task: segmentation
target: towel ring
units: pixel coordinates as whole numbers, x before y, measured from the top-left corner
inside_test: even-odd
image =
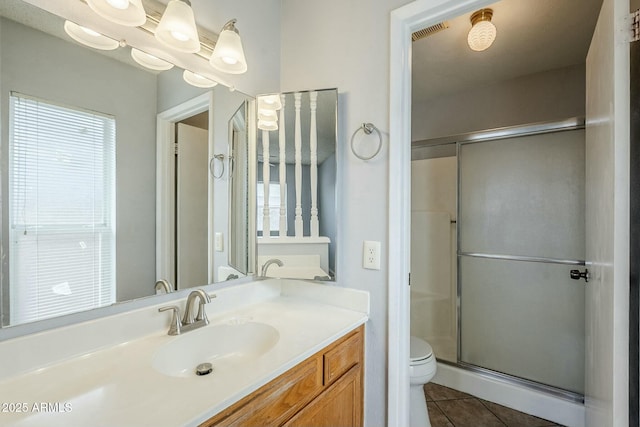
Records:
[[[225,155],[223,154],[215,154],[211,159],[209,163],[209,168],[211,173],[215,180],[216,179],[221,179],[224,174],[225,169],[225,165],[224,161]],[[214,160],[219,160],[221,164],[222,169],[219,175],[216,175],[214,169]]]
[[[351,138],[351,149],[354,155],[358,158],[365,161],[370,160],[377,156],[380,151],[382,147],[382,137],[380,132],[374,124],[370,123],[363,123],[353,134]],[[354,145],[355,137],[359,131],[363,131],[366,135],[370,135],[371,133],[375,131],[378,137],[379,141],[377,148],[374,153],[370,156],[362,156],[355,151]]]

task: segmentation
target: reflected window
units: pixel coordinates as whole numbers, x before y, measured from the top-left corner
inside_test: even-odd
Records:
[[[66,107],[18,94],[12,93],[10,99],[9,186],[10,286],[10,324],[24,323],[109,305],[115,302],[115,119],[109,115]]]
[[[280,212],[281,198],[280,191],[281,185],[278,183],[269,183],[269,199],[268,203],[269,209],[269,221],[271,234],[279,235],[280,221]],[[265,202],[264,195],[264,182],[259,181],[257,187],[257,225],[258,235],[263,235],[263,211]],[[287,207],[286,198],[286,184],[284,184],[284,190],[285,198],[283,202],[284,206]],[[285,208],[285,230],[283,230],[286,235],[287,213]]]

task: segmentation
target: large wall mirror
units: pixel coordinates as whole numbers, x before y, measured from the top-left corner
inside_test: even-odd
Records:
[[[156,280],[165,279],[173,291],[254,274],[255,219],[251,219],[255,197],[250,164],[255,161],[254,98],[221,86],[203,90],[185,84],[180,68],[159,72],[141,67],[131,59],[129,46],[106,53],[80,45],[69,38],[63,30],[64,20],[19,0],[1,0],[0,5],[0,68],[2,269],[0,292],[1,327],[35,322],[156,294]],[[162,230],[171,230],[171,238],[163,239]],[[173,115],[158,116],[169,111],[182,111]],[[169,169],[171,176],[157,173]],[[173,184],[161,188],[169,179]]]
[[[336,158],[337,124],[337,105],[338,97],[336,89],[327,89],[258,96],[257,171],[257,221],[258,271],[261,276],[329,281],[336,280],[336,247],[337,225],[336,186],[337,167]]]

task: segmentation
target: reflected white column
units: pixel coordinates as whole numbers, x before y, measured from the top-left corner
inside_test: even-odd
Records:
[[[263,237],[270,238],[270,223],[269,200],[270,169],[269,162],[270,157],[269,150],[269,131],[263,130],[262,133],[263,159],[263,183],[264,187],[263,191],[264,195],[263,200]]]
[[[286,230],[286,152],[285,107],[285,96],[284,94],[280,96],[281,98],[282,108],[280,109],[279,128],[279,171],[280,193],[279,229],[279,236],[283,237],[287,235]]]
[[[316,120],[317,100],[318,92],[313,91],[309,93],[310,97],[310,170],[311,207],[310,212],[310,235],[313,237],[319,237],[319,225],[317,203],[317,131]]]
[[[295,210],[295,237],[303,237],[303,226],[301,202],[302,170],[301,143],[302,143],[300,114],[301,102],[301,93],[297,92],[294,94],[295,106],[295,193],[296,197]]]

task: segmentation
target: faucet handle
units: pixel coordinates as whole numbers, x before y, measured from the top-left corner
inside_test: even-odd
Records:
[[[170,310],[172,311],[172,316],[170,326],[168,333],[170,335],[179,335],[181,332],[181,323],[179,319],[179,307],[174,305],[172,306],[167,306],[159,308],[157,311],[162,312]]]

